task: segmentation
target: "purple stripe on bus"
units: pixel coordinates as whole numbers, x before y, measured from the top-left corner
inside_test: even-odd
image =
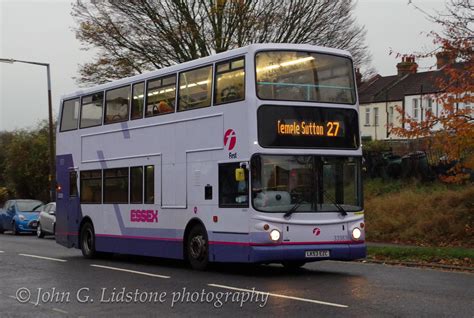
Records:
[[[98,236],[96,238],[96,247],[97,251],[125,254],[146,256],[171,258],[176,259],[183,259],[183,250],[181,241],[167,240],[156,240],[133,238],[125,238],[109,236]]]
[[[126,120],[125,122],[121,122],[121,126],[124,139],[130,139],[130,132],[128,127],[128,123]]]

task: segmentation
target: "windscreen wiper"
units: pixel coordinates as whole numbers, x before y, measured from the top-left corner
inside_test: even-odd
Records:
[[[339,204],[329,196],[326,190],[323,190],[322,192],[325,196],[338,210],[341,214],[341,215],[345,216],[347,215],[347,211]]]
[[[300,197],[292,208],[284,214],[284,218],[288,218],[293,213],[297,210],[304,200],[303,197]]]

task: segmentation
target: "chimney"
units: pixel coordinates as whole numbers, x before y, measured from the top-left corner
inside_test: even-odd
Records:
[[[358,88],[360,88],[362,84],[362,73],[361,75],[360,70],[361,69],[357,68],[355,70],[356,83]]]
[[[453,57],[451,53],[447,51],[443,51],[436,53],[437,65],[437,69],[440,69],[447,65],[452,64],[455,62],[455,57]]]
[[[418,65],[415,61],[415,57],[413,56],[408,56],[406,55],[402,57],[402,61],[401,62],[397,64],[397,67],[398,75],[401,76],[408,74],[412,74],[417,73],[417,69]]]

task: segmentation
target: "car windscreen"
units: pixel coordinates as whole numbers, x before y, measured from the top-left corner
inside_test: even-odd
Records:
[[[26,212],[31,212],[37,207],[43,204],[43,202],[35,200],[27,200],[23,201],[17,201],[16,203],[19,211]]]

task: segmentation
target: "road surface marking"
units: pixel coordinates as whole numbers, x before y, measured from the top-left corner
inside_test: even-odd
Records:
[[[54,261],[61,262],[68,262],[65,260],[59,259],[47,257],[34,255],[28,254],[19,254],[17,255],[28,257],[42,259]]]
[[[108,269],[125,272],[137,274],[147,276],[161,278],[170,278],[170,276],[159,275],[150,273],[143,272],[132,270],[120,268],[106,266],[94,264],[89,265],[93,267]]]
[[[297,297],[292,296],[288,296],[279,294],[269,293],[261,291],[239,288],[229,286],[214,284],[208,284],[208,286],[219,288],[249,292],[257,293],[262,294],[268,294],[269,296],[288,299],[306,302],[313,303],[330,306],[342,308],[347,308],[350,306],[340,304],[327,302],[316,300]]]
[[[4,253],[4,251],[0,251],[0,253]]]
[[[60,313],[67,314],[68,314],[68,312],[57,308],[52,308],[52,310]]]

